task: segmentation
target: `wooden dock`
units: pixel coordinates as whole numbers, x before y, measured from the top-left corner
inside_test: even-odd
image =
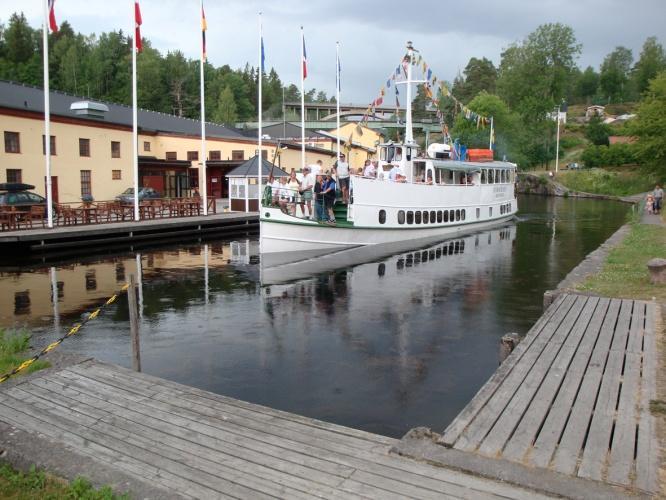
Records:
[[[397,444],[396,440],[243,402],[95,361],[87,361],[30,375],[24,380],[16,379],[11,386],[0,387],[0,450],[6,459],[34,463],[65,475],[83,474],[98,482],[110,484],[120,489],[129,488],[137,497],[236,498],[374,498],[378,499],[407,498],[439,499],[444,498],[544,498],[541,494],[526,489],[389,454],[389,449]],[[76,463],[75,472],[66,468]]]
[[[172,218],[153,219],[138,221],[128,221],[56,227],[52,229],[40,228],[0,232],[0,250],[6,254],[43,253],[55,253],[97,247],[108,248],[114,246],[144,245],[159,242],[180,241],[218,234],[258,231],[259,225],[258,213],[228,213]]]
[[[657,493],[658,443],[654,418],[650,412],[650,401],[656,398],[656,351],[655,328],[659,310],[655,303],[565,294],[556,300],[497,371],[436,441],[451,451],[449,457],[465,459],[465,454],[494,459],[499,469],[502,463],[515,463],[526,467],[518,470],[528,475],[531,470],[547,471],[562,476],[621,486],[635,492]]]

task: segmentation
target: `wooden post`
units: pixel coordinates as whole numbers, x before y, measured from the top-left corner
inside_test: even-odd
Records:
[[[132,273],[129,278],[129,287],[127,291],[128,297],[128,302],[130,326],[132,357],[132,365],[133,371],[141,372],[140,348],[138,313],[135,278]]]
[[[502,337],[500,341],[499,364],[501,365],[511,353],[519,342],[520,342],[521,338],[517,333],[508,333]]]

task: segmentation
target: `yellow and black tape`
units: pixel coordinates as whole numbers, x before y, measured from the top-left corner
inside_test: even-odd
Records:
[[[0,383],[4,382],[13,376],[26,369],[42,356],[56,348],[59,345],[67,338],[76,334],[87,323],[98,316],[103,309],[110,305],[124,292],[129,288],[129,284],[125,284],[120,291],[115,293],[100,306],[93,311],[79,323],[74,324],[66,334],[60,338],[54,341],[32,357],[24,361],[12,371],[4,375],[0,376]]]

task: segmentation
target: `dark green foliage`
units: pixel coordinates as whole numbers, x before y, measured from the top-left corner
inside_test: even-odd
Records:
[[[602,145],[609,145],[609,135],[611,135],[611,130],[609,126],[603,123],[602,119],[597,115],[593,115],[589,121],[585,133],[587,139],[595,145],[601,146]]]
[[[647,90],[650,82],[659,72],[666,70],[666,57],[662,45],[657,42],[657,38],[653,36],[646,39],[639,59],[634,67],[633,72],[634,86],[637,92],[641,94]]]
[[[456,78],[451,92],[460,100],[466,103],[472,100],[479,92],[484,91],[491,94],[495,93],[498,70],[495,67],[491,61],[486,58],[479,59],[472,57],[463,72],[464,76]]]
[[[666,70],[656,76],[651,82],[643,100],[637,110],[637,118],[628,127],[638,139],[637,146],[637,155],[640,161],[662,181],[666,180]]]
[[[598,146],[596,145],[590,146],[583,151],[581,158],[584,163],[586,168],[591,168],[611,166],[620,166],[630,164],[635,164],[637,161],[637,147],[633,144],[620,143],[609,146]]]
[[[630,72],[633,56],[631,50],[619,45],[614,51],[607,55],[601,66],[600,81],[600,87],[604,97],[610,102],[622,102],[628,100],[631,95],[631,89],[629,85]]]

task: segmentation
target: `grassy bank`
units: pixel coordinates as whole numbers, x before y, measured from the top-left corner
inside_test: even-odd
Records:
[[[0,328],[0,376],[9,372],[21,364],[28,355],[28,351],[30,346],[30,335],[24,331],[19,332],[11,331]],[[47,362],[42,360],[38,360],[26,369],[24,373],[30,373],[51,365]]]
[[[42,499],[103,500],[128,499],[126,495],[121,496],[115,495],[108,486],[97,490],[86,480],[79,477],[70,483],[37,470],[33,469],[26,473],[18,472],[6,464],[0,464],[0,498],[14,500]]]
[[[646,265],[649,260],[656,257],[666,258],[666,227],[662,226],[639,224],[634,223],[629,234],[622,243],[610,252],[601,272],[578,286],[579,290],[610,297],[618,297],[651,300],[655,297],[658,301],[666,302],[666,286],[651,285]]]
[[[575,191],[599,194],[619,196],[625,196],[645,192],[654,188],[655,180],[635,169],[624,168],[620,170],[591,169],[564,171],[559,172],[556,180],[571,190]]]

